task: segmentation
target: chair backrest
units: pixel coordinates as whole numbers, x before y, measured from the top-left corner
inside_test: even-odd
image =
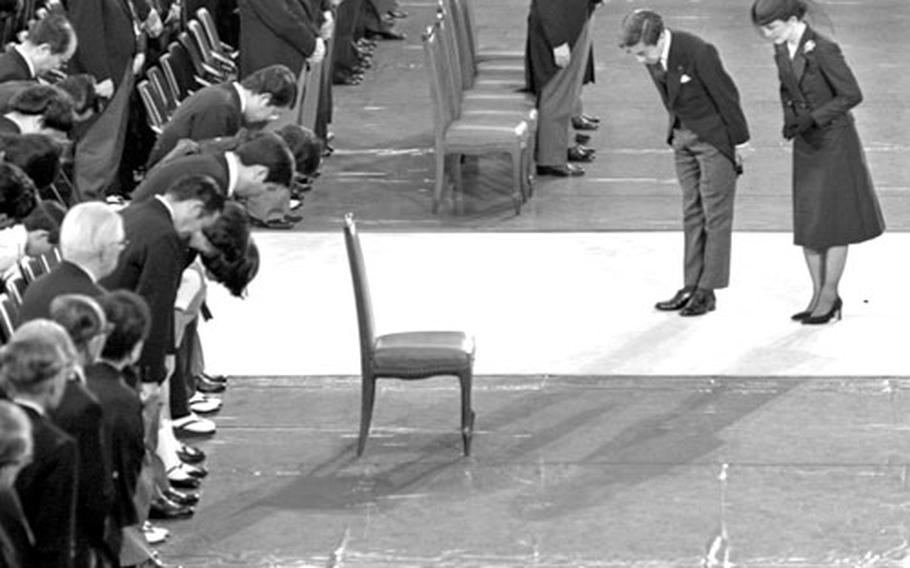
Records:
[[[20,272],[26,283],[26,284],[30,284],[47,272],[46,268],[38,258],[26,256],[19,261],[19,266]]]
[[[0,342],[7,343],[10,339],[18,323],[19,313],[18,307],[8,295],[4,293],[0,293]]]
[[[162,58],[162,64],[166,72],[171,74],[177,87],[179,98],[182,101],[195,91],[204,85],[196,77],[192,62],[186,48],[181,44],[177,42],[172,42],[168,47],[167,61]]]
[[[148,80],[143,80],[138,83],[137,88],[145,110],[146,111],[148,126],[157,134],[161,134],[166,122],[164,111],[164,103],[157,98],[157,96]]]
[[[146,73],[147,77],[152,86],[165,103],[165,110],[168,117],[173,114],[179,103],[176,93],[160,68],[156,66],[151,66]]]
[[[55,247],[47,252],[42,254],[39,258],[44,268],[49,272],[61,262],[62,258],[59,252],[59,248]]]
[[[430,89],[434,118],[434,128],[437,141],[441,140],[447,127],[455,117],[451,100],[452,88],[445,76],[447,72],[444,68],[440,49],[439,26],[435,24],[428,27],[423,37],[423,45]]]
[[[198,20],[192,19],[187,22],[187,30],[194,40],[195,44],[198,49],[203,61],[211,65],[214,65],[213,47],[208,36],[205,32],[203,27]]]
[[[4,284],[5,292],[17,306],[21,306],[22,301],[27,284],[21,274],[13,272],[5,281]]]
[[[178,36],[178,41],[185,49],[193,68],[197,81],[201,80],[206,81],[210,78],[221,82],[224,77],[214,75],[212,71],[206,68],[202,55],[196,42],[187,32],[181,32]]]
[[[465,25],[462,13],[455,0],[440,0],[440,9],[443,13],[445,22],[449,29],[449,33],[457,55],[458,67],[452,71],[459,71],[463,89],[469,89],[473,87],[476,73],[476,66],[473,54],[469,46],[468,32]]]
[[[224,55],[228,55],[225,44],[221,40],[214,19],[206,7],[201,7],[196,11],[196,15],[201,24],[210,43],[216,51],[223,53]]]
[[[365,372],[369,369],[374,341],[374,323],[369,288],[359,236],[357,232],[353,213],[346,213],[344,220],[344,229],[345,241],[353,285],[358,321],[362,367]]]

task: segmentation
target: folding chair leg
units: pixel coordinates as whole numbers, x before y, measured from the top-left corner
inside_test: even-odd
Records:
[[[462,405],[461,409],[462,415],[462,436],[465,456],[470,456],[474,422],[475,415],[471,407],[472,370],[468,369],[466,372],[459,376],[462,399]]]
[[[357,454],[358,457],[362,456],[369,433],[375,397],[375,390],[376,382],[374,377],[363,376],[362,381],[362,402],[360,432],[358,441]]]
[[[512,198],[515,209],[515,214],[520,215],[523,202],[522,189],[524,184],[523,180],[524,172],[521,147],[517,151],[513,150],[511,154],[513,175],[512,178]]]
[[[445,169],[446,156],[443,150],[437,147],[435,154],[436,156],[436,174],[432,208],[432,213],[437,215],[442,197],[445,180],[445,176],[446,168]]]

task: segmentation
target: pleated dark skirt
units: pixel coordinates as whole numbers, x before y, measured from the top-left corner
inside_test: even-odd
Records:
[[[885,224],[852,115],[848,114],[823,128],[814,128],[794,139],[793,156],[793,186],[794,244],[816,250],[862,242],[879,236],[884,230]]]

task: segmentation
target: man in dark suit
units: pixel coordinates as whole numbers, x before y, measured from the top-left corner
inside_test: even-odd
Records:
[[[657,310],[672,311],[679,310],[682,316],[698,316],[715,309],[715,290],[728,286],[735,185],[737,176],[742,170],[741,159],[737,149],[745,146],[749,139],[749,133],[735,84],[725,70],[714,46],[691,34],[666,28],[660,15],[650,10],[637,10],[624,17],[620,46],[646,65],[669,113],[669,127],[667,141],[674,148],[678,180],[682,188],[685,241],[684,286],[671,299],[656,303]]]
[[[532,0],[528,20],[526,51],[527,88],[536,95],[539,115],[537,142],[537,174],[563,177],[584,175],[584,169],[568,162],[569,158],[590,161],[594,151],[581,147],[573,147],[574,155],[570,154],[569,133],[572,112],[581,94],[582,83],[590,49],[588,17],[591,9],[590,0]]]
[[[61,226],[60,245],[63,261],[27,287],[20,311],[20,322],[48,317],[50,303],[58,296],[64,294],[83,294],[93,297],[99,296],[106,291],[97,284],[98,280],[110,274],[117,265],[119,255],[125,244],[125,234],[121,216],[101,202],[86,202],[76,205],[68,211]]]
[[[321,62],[326,53],[326,44],[320,33],[323,16],[308,0],[238,0],[240,22],[240,61],[239,69],[241,76],[245,76],[264,67],[275,64],[286,65],[296,77],[307,61],[314,63]]]
[[[56,140],[65,140],[67,135],[73,129],[74,109],[73,101],[69,94],[55,86],[37,83],[24,89],[13,96],[9,103],[9,111],[2,115],[4,126],[0,128],[0,132],[19,134],[44,134]]]
[[[294,173],[294,159],[287,145],[281,137],[272,132],[259,132],[230,151],[202,152],[179,157],[160,163],[152,169],[132,195],[133,201],[141,201],[163,193],[181,177],[192,174],[211,176],[227,198],[247,199],[269,190],[267,184],[274,183],[289,187]]]
[[[144,298],[149,305],[152,315],[151,331],[143,349],[139,364],[143,385],[150,394],[157,394],[157,386],[173,371],[174,337],[174,305],[186,259],[187,239],[189,235],[214,223],[223,207],[225,198],[221,190],[211,178],[202,176],[189,176],[180,179],[162,195],[131,205],[121,211],[128,243],[113,273],[99,282],[109,290],[124,289],[134,291]]]
[[[138,51],[132,13],[128,0],[71,0],[66,3],[68,16],[80,41],[70,65],[71,71],[75,73],[87,73],[95,77],[98,82],[110,80],[115,87],[119,86],[127,70],[132,68]]]
[[[72,26],[64,15],[52,14],[37,21],[32,25],[24,42],[11,48],[0,56],[0,82],[35,80],[45,72],[59,69],[73,57],[77,46],[76,36]]]
[[[201,140],[234,135],[245,125],[259,125],[275,119],[280,109],[292,106],[297,98],[296,76],[284,65],[274,65],[255,71],[240,82],[225,83],[204,88],[194,94],[181,103],[159,137],[148,160],[149,166],[154,165],[173,149],[180,139]]]
[[[21,327],[0,353],[0,380],[5,386],[11,399],[25,410],[31,422],[34,442],[32,462],[21,470],[14,485],[26,517],[34,533],[36,555],[34,566],[71,567],[74,541],[78,452],[75,440],[54,424],[47,414],[60,403],[71,369],[72,344],[63,347],[54,339],[60,335],[46,334],[46,325],[54,326],[65,335],[59,327],[46,320],[39,320]]]

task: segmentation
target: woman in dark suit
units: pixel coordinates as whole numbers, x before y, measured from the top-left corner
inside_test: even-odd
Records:
[[[884,231],[884,222],[850,109],[862,102],[861,91],[837,44],[810,27],[804,19],[812,5],[806,0],[754,0],[751,11],[752,22],[768,40],[774,43],[784,115],[783,137],[793,141],[793,163],[794,242],[803,248],[813,287],[812,297],[806,309],[793,315],[792,319],[807,324],[823,324],[841,315],[842,301],[838,293],[838,285],[846,262],[848,245],[872,239]]]
[[[32,551],[34,544],[32,534],[13,485],[19,470],[31,460],[33,443],[31,424],[25,412],[13,403],[0,399],[0,568],[25,568],[33,564]]]

